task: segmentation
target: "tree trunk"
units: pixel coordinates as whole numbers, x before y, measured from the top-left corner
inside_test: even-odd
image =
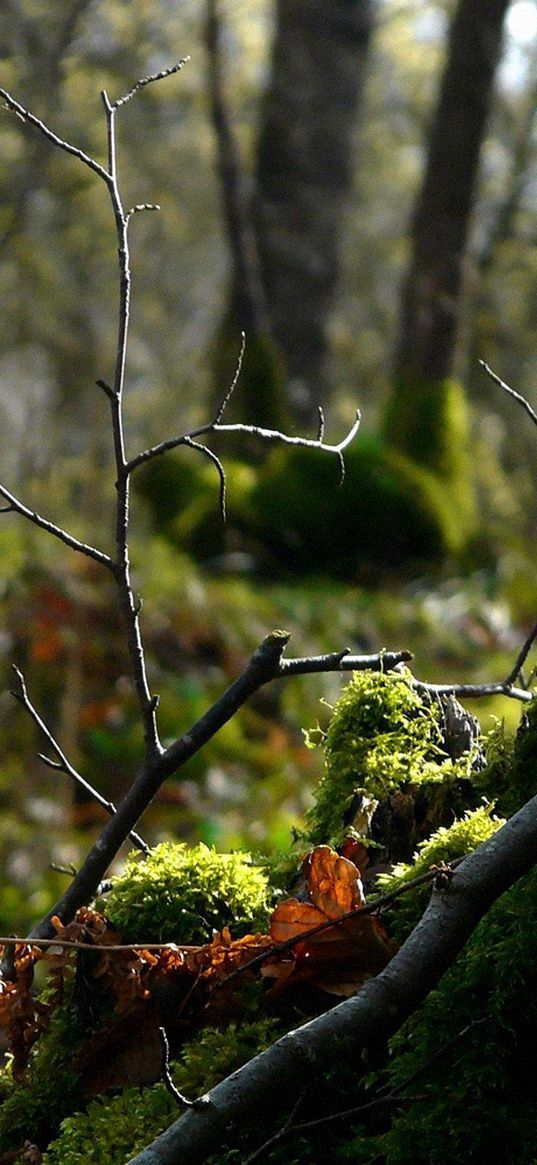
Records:
[[[385,433],[390,442],[420,463],[449,477],[460,466],[455,446],[465,439],[466,420],[464,398],[460,387],[447,381],[454,371],[459,374],[467,342],[462,330],[467,255],[466,247],[475,195],[480,157],[492,95],[495,73],[501,55],[503,22],[510,0],[460,0],[450,31],[447,60],[429,139],[426,172],[413,217],[411,261],[402,291],[400,330],[393,392],[386,416]]]
[[[373,0],[276,0],[277,28],[273,51],[271,77],[264,104],[258,158],[255,221],[265,292],[275,338],[284,355],[291,384],[291,407],[298,423],[316,421],[318,407],[326,398],[327,319],[338,277],[338,247],[341,218],[353,176],[353,136],[362,89],[374,10]]]

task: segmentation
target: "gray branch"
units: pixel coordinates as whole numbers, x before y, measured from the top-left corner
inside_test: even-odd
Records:
[[[130,1161],[132,1165],[200,1165],[232,1138],[231,1129],[249,1123],[255,1127],[258,1112],[279,1114],[282,1094],[292,1102],[307,1084],[318,1083],[330,1068],[347,1060],[357,1063],[363,1051],[384,1044],[418,1008],[456,958],[482,918],[500,895],[531,869],[537,860],[537,797],[535,797],[475,852],[463,860],[445,888],[433,890],[430,905],[406,943],[377,977],[368,981],[357,995],[285,1036],[206,1094],[204,1110],[190,1110]]]

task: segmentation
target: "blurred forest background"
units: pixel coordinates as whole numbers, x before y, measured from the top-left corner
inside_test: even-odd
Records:
[[[228,471],[228,522],[220,523],[215,467],[189,449],[157,459],[135,479],[133,559],[141,595],[152,689],[160,693],[162,722],[172,738],[184,731],[243,666],[262,636],[277,626],[292,631],[292,654],[410,648],[420,679],[501,681],[537,616],[534,538],[537,520],[536,434],[524,411],[484,374],[479,357],[537,406],[537,2],[408,0],[148,0],[5,0],[0,9],[0,84],[65,138],[104,161],[106,148],[100,90],[116,98],[136,80],[190,54],[182,73],[144,90],[120,115],[121,182],[125,204],[158,203],[162,211],[137,215],[131,226],[133,300],[127,403],[129,454],[208,420],[231,380],[244,327],[247,353],[229,418],[315,436],[319,404],[326,410],[327,440],[340,440],[359,406],[363,422],[339,490],[337,466],[328,456],[221,437],[217,447]],[[1,481],[30,506],[107,550],[112,527],[113,479],[108,413],[95,379],[109,377],[115,354],[116,254],[109,204],[94,176],[5,111],[0,114],[0,385]],[[16,516],[5,514],[0,529],[0,868],[0,934],[22,929],[45,910],[67,875],[102,822],[101,810],[44,767],[37,755],[45,743],[9,694],[11,663],[23,668],[32,700],[74,764],[106,796],[118,800],[137,768],[141,737],[109,581],[89,559],[81,559]],[[306,748],[302,730],[326,719],[343,680],[331,675],[297,678],[261,692],[158,796],[141,829],[150,841],[172,836],[261,851],[286,846],[307,805],[321,757]],[[516,723],[517,709],[498,699],[478,704],[485,727],[493,713]]]

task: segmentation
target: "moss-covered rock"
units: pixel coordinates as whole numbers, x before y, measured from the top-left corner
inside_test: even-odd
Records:
[[[129,856],[124,873],[113,881],[112,888],[101,904],[107,916],[118,929],[126,941],[169,942],[192,944],[209,942],[213,931],[230,927],[234,937],[265,928],[267,922],[269,893],[267,873],[245,853],[221,853],[202,844],[192,847],[182,843],[161,843],[144,858],[135,851]]]

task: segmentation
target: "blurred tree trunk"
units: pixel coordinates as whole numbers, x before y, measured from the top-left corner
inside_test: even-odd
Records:
[[[218,0],[207,0],[205,31],[209,96],[216,143],[216,165],[222,193],[223,214],[231,262],[231,281],[229,303],[216,335],[213,360],[215,387],[215,403],[218,407],[236,372],[240,332],[245,332],[246,342],[239,381],[235,390],[231,410],[242,419],[263,426],[282,430],[288,427],[289,418],[285,394],[285,377],[283,361],[273,337],[251,212],[251,197],[246,185],[244,169],[234,131],[225,88],[221,49],[221,30]],[[259,442],[242,439],[228,444],[256,461],[260,454]]]
[[[373,22],[374,0],[276,0],[276,29],[269,86],[265,97],[258,154],[255,226],[266,299],[275,339],[284,354],[291,387],[291,408],[298,423],[310,423],[317,419],[317,408],[329,395],[325,376],[328,345],[327,322],[338,277],[338,246],[341,220],[353,173],[353,136],[356,125]]]
[[[410,265],[402,289],[400,327],[393,391],[385,419],[385,435],[390,443],[418,462],[454,481],[464,477],[463,450],[468,435],[463,388],[449,377],[463,372],[468,342],[463,327],[468,256],[466,248],[476,189],[481,149],[493,92],[494,76],[501,56],[503,23],[510,0],[459,0],[449,35],[447,59],[428,143],[426,171],[413,216]]]

